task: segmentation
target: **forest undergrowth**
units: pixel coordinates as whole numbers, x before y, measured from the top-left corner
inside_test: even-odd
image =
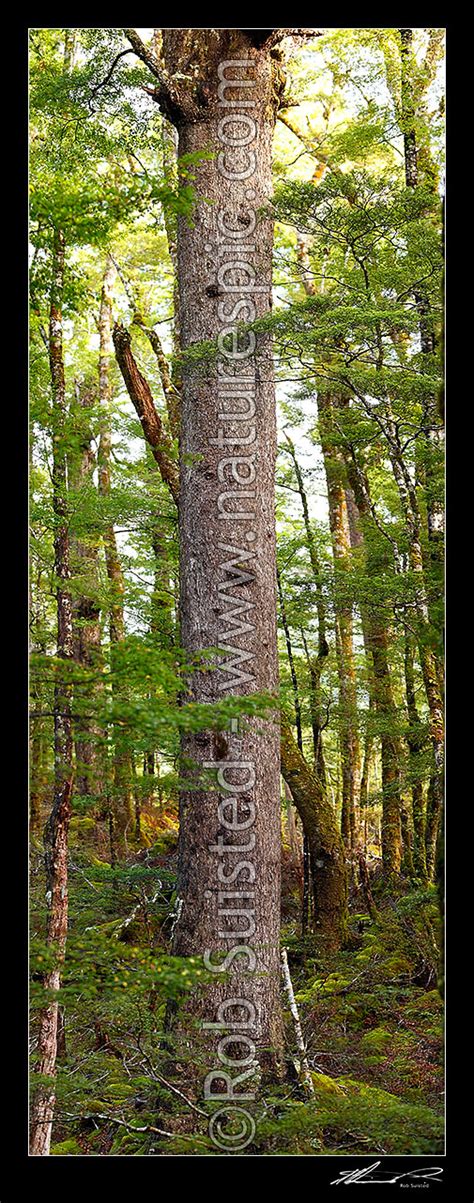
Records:
[[[350,929],[346,948],[332,955],[320,945],[315,931],[300,937],[302,860],[283,842],[282,943],[287,949],[292,980],[303,1029],[314,1094],[311,1098],[302,1084],[291,1014],[285,1010],[286,1079],[272,1085],[256,1108],[257,1130],[248,1154],[429,1154],[443,1149],[443,1021],[439,984],[439,915],[434,888],[398,879],[396,891],[388,889],[375,860],[370,876],[372,901],[378,915],[371,919],[362,884],[353,881],[350,893]],[[107,830],[81,815],[72,820],[70,900],[75,922],[69,936],[60,1004],[61,1054],[58,1059],[57,1110],[51,1155],[217,1154],[207,1132],[208,1118],[219,1104],[193,1103],[192,1081],[182,1057],[178,1065],[164,1033],[167,1000],[179,1001],[190,989],[202,987],[207,975],[200,959],[171,957],[169,949],[175,911],[177,818],[166,802],[159,813],[141,817],[146,847],[130,847],[125,865],[113,869],[108,859]],[[33,1005],[44,1003],[41,982],[49,952],[41,937],[44,930],[42,849],[33,848],[32,923]]]

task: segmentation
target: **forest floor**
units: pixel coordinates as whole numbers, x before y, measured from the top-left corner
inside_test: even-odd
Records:
[[[361,887],[352,887],[349,946],[335,955],[320,948],[315,933],[300,937],[300,873],[288,849],[283,850],[283,944],[287,949],[292,980],[302,1024],[314,1089],[310,1097],[299,1082],[292,1017],[284,1012],[290,1079],[267,1090],[259,1112],[256,1137],[246,1153],[275,1155],[384,1154],[431,1154],[443,1150],[443,1006],[436,982],[439,962],[439,919],[434,888],[401,881],[394,896],[375,870],[371,880],[378,918],[369,918]],[[62,1033],[58,1066],[57,1103],[52,1155],[216,1154],[207,1134],[207,1124],[182,1099],[189,1091],[186,1074],[176,1083],[183,1096],[174,1092],[169,1057],[162,1044],[166,1001],[182,997],[183,989],[195,985],[203,971],[199,963],[178,961],[169,954],[175,892],[177,826],[174,814],[163,812],[150,847],[131,850],[124,865],[112,870],[97,834],[97,825],[82,815],[73,820],[70,872],[70,935],[61,997]],[[44,944],[43,875],[40,841],[32,850],[32,913],[33,1009],[43,1002],[41,976],[50,955]]]

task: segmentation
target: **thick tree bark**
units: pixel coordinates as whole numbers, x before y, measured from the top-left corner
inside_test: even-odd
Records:
[[[178,156],[200,156],[211,148],[221,158],[203,159],[194,167],[198,200],[192,223],[178,219],[179,320],[184,357],[181,422],[180,515],[181,639],[190,655],[218,645],[226,655],[215,672],[195,673],[190,684],[190,699],[211,703],[228,695],[277,690],[274,476],[276,429],[271,349],[268,337],[237,334],[236,301],[240,321],[268,313],[271,302],[272,227],[270,219],[259,212],[271,194],[271,144],[277,102],[275,64],[266,49],[256,50],[244,30],[183,31],[163,30],[163,49],[168,76],[188,72],[191,60],[200,84],[168,109],[178,128]],[[247,812],[245,831],[231,833],[223,820],[226,792],[219,796],[204,786],[183,790],[180,805],[179,888],[181,904],[173,945],[176,955],[206,955],[215,966],[217,956],[243,942],[237,931],[249,931],[253,958],[242,955],[231,960],[229,985],[200,992],[193,1005],[200,1018],[212,1021],[217,1005],[231,995],[246,998],[256,1010],[252,1034],[261,1066],[276,1066],[280,1060],[282,1035],[279,990],[279,911],[280,845],[279,734],[277,722],[253,719],[219,737],[208,731],[184,738],[183,757],[198,766],[213,765],[227,783],[233,782],[238,796],[239,824]],[[219,837],[227,847],[249,845],[245,875],[237,880],[237,891],[247,895],[221,908],[217,869]],[[193,361],[188,352],[198,344],[213,342],[220,337],[218,363]],[[235,864],[235,853],[226,852],[222,868],[227,882]],[[256,973],[247,970],[254,957]]]

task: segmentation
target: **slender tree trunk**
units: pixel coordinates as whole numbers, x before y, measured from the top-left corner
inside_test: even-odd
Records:
[[[99,318],[99,385],[100,399],[103,411],[98,457],[98,491],[106,504],[110,496],[111,486],[110,464],[111,452],[110,407],[112,396],[110,377],[110,362],[113,351],[112,334],[112,287],[115,276],[115,266],[109,257],[104,273]],[[116,723],[113,733],[113,784],[109,792],[111,819],[109,826],[111,837],[111,854],[115,859],[125,853],[127,846],[127,833],[131,833],[136,820],[132,790],[132,777],[131,754],[128,748],[124,748],[120,728]],[[120,647],[125,638],[125,628],[123,606],[124,583],[113,522],[108,522],[105,527],[104,541],[106,568],[110,591],[109,614],[110,651],[113,699],[118,703],[123,696],[124,686],[117,673]]]
[[[314,913],[315,929],[324,939],[325,946],[336,949],[344,943],[347,933],[347,883],[344,848],[335,813],[316,774],[312,772],[297,746],[288,723],[282,717],[281,740],[282,772],[291,792],[309,842],[314,898]]]
[[[315,537],[310,517],[308,501],[303,476],[293,443],[286,433],[286,441],[293,464],[302,507],[306,537],[316,594],[316,608],[318,620],[318,655],[310,657],[305,638],[304,643],[310,675],[310,703],[313,735],[315,771],[320,781],[322,791],[326,790],[324,762],[321,735],[322,726],[320,712],[320,686],[321,676],[329,649],[326,637],[326,609],[322,586],[321,572]],[[305,830],[304,845],[304,898],[303,903],[304,931],[307,925],[306,913],[309,919],[309,897],[311,870],[312,863],[308,833]]]
[[[398,448],[398,439],[390,438],[390,456],[409,536],[409,563],[416,585],[414,592],[414,607],[417,630],[418,652],[429,712],[429,726],[433,760],[433,769],[429,800],[430,829],[433,854],[427,856],[429,871],[433,871],[437,833],[443,802],[444,724],[444,709],[440,681],[439,668],[433,646],[433,629],[430,622],[428,601],[424,573],[421,535],[422,521],[415,488],[402,455]]]
[[[360,882],[364,893],[370,917],[374,920],[378,919],[378,914],[371,890],[370,877],[365,858],[363,854],[359,851],[358,858]]]
[[[169,376],[172,392],[169,393],[170,399],[168,410],[172,435],[179,440],[180,424],[180,402],[182,386],[182,368],[180,355],[181,345],[179,318],[178,259],[177,232],[177,217],[165,205],[164,216],[169,253],[173,269],[173,315],[172,338],[173,359]],[[178,138],[176,128],[167,120],[163,119],[162,129],[163,169],[165,177],[174,188],[178,183],[177,157],[178,151]]]
[[[171,646],[175,641],[175,634],[170,609],[171,586],[169,562],[166,555],[166,549],[161,528],[158,524],[152,530],[151,539],[154,557],[154,578],[151,602],[150,635],[158,648]],[[144,752],[143,765],[143,792],[147,802],[155,796],[155,750],[148,750]],[[137,832],[140,825],[137,819]]]
[[[350,568],[351,544],[345,492],[346,474],[344,460],[334,438],[332,415],[334,400],[330,394],[318,393],[319,434],[325,469],[335,577],[336,650],[338,667],[340,716],[339,720],[342,775],[341,829],[346,848],[354,850],[357,840],[360,785],[360,752],[357,719],[356,681],[353,642],[353,619],[350,592],[346,583],[347,574]],[[307,241],[302,237],[298,244],[298,257],[302,271],[303,286],[308,296],[314,296],[317,291],[310,269]]]
[[[373,751],[373,734],[371,726],[371,718],[374,707],[372,695],[372,691],[370,691],[369,698],[369,711],[367,717],[367,725],[365,733],[364,749],[360,789],[360,812],[361,822],[363,826],[364,850],[364,855],[367,856],[368,830],[368,820],[369,784],[370,773]]]
[[[338,667],[342,777],[342,809],[341,820],[343,837],[346,847],[354,852],[358,836],[360,793],[360,752],[357,717],[356,679],[353,640],[353,619],[350,582],[348,578],[351,565],[351,549],[349,521],[346,502],[346,473],[343,458],[335,445],[332,424],[332,397],[328,394],[318,394],[319,430],[326,476],[335,577],[336,646]]]
[[[301,708],[298,683],[289,626],[287,619],[283,593],[279,573],[277,568],[277,578],[281,617],[284,630],[293,691],[297,743],[299,750],[303,754],[303,746]],[[308,837],[304,832],[303,841],[303,888],[301,922],[301,928],[303,937],[307,933],[310,915],[310,861]]]
[[[44,739],[41,728],[41,719],[32,719],[33,724],[30,743],[30,832],[37,832],[41,824],[41,807],[44,797],[45,776],[43,768],[44,746]]]
[[[444,427],[443,402],[440,407],[439,397],[434,393],[423,401],[423,445],[419,439],[416,447],[424,445],[422,454],[418,456],[417,471],[424,485],[426,509],[428,544],[428,560],[431,580],[427,598],[431,624],[439,640],[435,654],[439,688],[442,694],[444,685],[442,657],[442,619],[440,622],[439,596],[443,589],[444,521],[443,496],[443,449]],[[421,183],[432,190],[433,210],[435,214],[439,211],[439,197],[436,185],[436,171],[426,141],[420,150],[417,140],[417,129],[419,90],[415,83],[418,70],[413,51],[413,29],[401,28],[400,37],[401,106],[400,120],[404,141],[405,179],[407,188],[414,190]],[[430,372],[437,349],[436,334],[429,299],[422,287],[418,286],[413,293],[418,313],[423,370]],[[444,202],[443,198],[441,223],[444,242]],[[442,376],[444,367],[441,348],[440,372]],[[444,399],[443,385],[440,391]]]
[[[325,790],[327,785],[322,736],[323,726],[321,712],[320,683],[321,667],[321,657],[311,655],[304,631],[300,630],[301,637],[305,653],[309,678],[309,701],[313,748],[313,761],[315,771]]]
[[[102,663],[99,588],[99,557],[96,531],[86,529],[85,534],[76,534],[70,538],[70,558],[71,574],[74,580],[73,615],[74,658],[78,665],[94,675],[86,687],[76,691],[75,705],[76,715],[74,726],[76,761],[75,789],[80,796],[97,795],[101,793],[100,744],[103,733],[97,720],[80,717],[81,701],[87,712],[100,701],[102,686],[100,672]],[[96,458],[93,450],[89,414],[96,400],[96,390],[82,386],[76,380],[75,389],[75,425],[79,438],[79,448],[68,456],[68,478],[70,494],[76,494],[77,508],[81,512],[81,491],[92,487]]]
[[[415,873],[422,879],[426,880],[427,874],[425,840],[425,818],[423,796],[423,786],[419,763],[420,754],[423,744],[421,732],[421,723],[416,702],[414,668],[414,638],[406,628],[405,633],[404,660],[405,688],[408,717],[408,731],[407,740],[409,751],[409,766],[411,782],[414,840],[413,857]]]
[[[414,875],[413,845],[414,843],[413,824],[413,815],[412,810],[403,792],[401,797],[400,818],[402,845],[401,866],[401,870],[404,875],[413,879]]]
[[[299,837],[295,819],[295,814],[291,792],[286,782],[284,782],[284,793],[287,833],[289,845],[292,856],[296,862],[301,863],[301,842]]]
[[[425,840],[426,869],[429,880],[432,880],[435,872],[436,858],[436,851],[443,806],[442,795],[440,798],[440,792],[436,787],[436,778],[432,776],[428,786],[426,811]]]
[[[365,646],[370,659],[374,703],[380,734],[382,770],[382,857],[384,870],[388,878],[399,873],[401,861],[401,831],[400,768],[402,761],[400,740],[397,734],[398,718],[393,693],[388,654],[388,615],[382,608],[361,602],[360,607]],[[347,499],[352,545],[364,559],[365,572],[369,578],[376,570],[371,561],[370,541],[363,538],[363,520],[371,522],[371,509],[368,483],[361,469],[347,460],[350,487],[347,492]]]
[[[279,571],[277,570],[277,579],[280,609],[281,618],[284,631],[292,685],[296,732],[298,747],[302,753],[303,750],[301,706],[296,668],[290,630],[287,617],[286,610]]]
[[[73,778],[73,750],[70,686],[66,677],[57,681],[54,697],[54,796],[52,810],[44,830],[46,881],[48,910],[47,925],[47,942],[54,949],[56,957],[55,967],[44,976],[44,987],[51,995],[51,1001],[41,1010],[39,1020],[38,1053],[35,1071],[50,1081],[34,1090],[30,1134],[30,1153],[35,1156],[49,1156],[55,1103],[55,1082],[57,1051],[58,1002],[55,998],[60,985],[61,967],[65,953],[68,917],[68,874],[67,870],[68,836]],[[66,662],[72,659],[73,652],[72,604],[70,592],[69,537],[67,491],[67,459],[65,433],[67,410],[62,339],[62,306],[65,249],[63,233],[59,230],[54,235],[53,268],[49,324],[49,353],[53,406],[53,506],[55,521],[54,551],[57,609],[57,656]]]

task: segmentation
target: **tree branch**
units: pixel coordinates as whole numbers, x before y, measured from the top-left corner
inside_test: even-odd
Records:
[[[133,49],[125,49],[118,53],[114,59],[110,68],[103,80],[94,86],[88,98],[89,107],[91,107],[91,102],[94,95],[108,83],[112,76],[115,67],[121,58],[129,54],[134,53]]]
[[[179,471],[178,466],[172,456],[172,443],[164,428],[147,381],[140,371],[132,353],[130,333],[119,323],[114,323],[113,338],[117,362],[130,397],[141,423],[145,438],[150,446],[154,457],[158,465],[162,479],[169,489],[174,501],[178,506],[179,492]]]
[[[179,393],[172,382],[169,364],[164,352],[161,340],[158,334],[153,328],[147,327],[139,315],[135,313],[134,323],[140,327],[146,335],[155,354],[166,404],[170,426],[174,439],[179,437],[180,398]]]
[[[163,112],[173,120],[177,113],[181,114],[183,110],[182,102],[178,91],[163,65],[151,50],[147,47],[134,28],[124,28],[123,32],[130,43],[134,52],[148,68],[158,82],[159,87],[152,90],[147,88],[146,90],[160,106]]]

